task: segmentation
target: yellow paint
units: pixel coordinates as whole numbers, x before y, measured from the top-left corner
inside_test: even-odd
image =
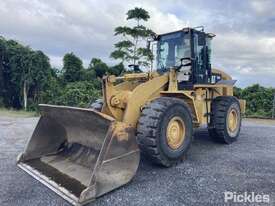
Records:
[[[110,76],[103,79],[103,89],[104,103],[102,112],[112,117],[117,120],[128,124],[135,128],[142,109],[146,104],[159,97],[163,96],[179,98],[184,100],[188,105],[192,114],[194,127],[209,123],[210,119],[209,114],[211,110],[211,100],[218,96],[233,96],[233,85],[213,84],[195,84],[192,90],[178,90],[177,73],[174,69],[169,70],[171,71],[161,75],[156,72],[130,74],[126,74],[121,77]],[[226,73],[216,69],[213,69],[212,74],[220,74],[223,80],[231,80],[232,78]],[[245,100],[239,100],[242,114],[245,112]]]
[[[170,120],[167,127],[166,134],[167,143],[170,148],[174,150],[178,149],[183,143],[185,138],[185,133],[186,129],[185,124],[181,118],[176,116]]]
[[[169,75],[165,74],[164,75],[157,77],[154,78],[139,85],[132,91],[131,95],[128,99],[127,105],[123,118],[123,122],[125,122],[131,124],[132,126],[136,126],[136,124],[140,115],[141,109],[147,102],[149,102],[158,97],[160,97],[160,92],[165,89],[166,84],[167,86],[168,80],[168,76]]]
[[[228,117],[228,126],[229,130],[231,133],[235,132],[235,131],[238,127],[238,115],[235,109],[232,109],[229,114]]]

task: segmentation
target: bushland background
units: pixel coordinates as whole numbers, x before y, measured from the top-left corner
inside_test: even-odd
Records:
[[[83,65],[82,60],[73,53],[68,53],[64,55],[62,69],[53,68],[50,64],[49,59],[42,51],[34,51],[29,47],[21,44],[14,40],[8,40],[0,36],[0,107],[5,108],[19,110],[24,109],[30,111],[36,111],[39,103],[86,107],[93,101],[101,96],[101,79],[104,74],[109,74],[120,75],[127,71],[123,63],[112,66],[108,65],[98,58],[92,58],[88,67],[86,69]],[[234,95],[247,101],[247,107],[246,116],[263,117],[272,118],[272,113],[275,88],[268,88],[257,84],[244,88],[234,88]]]
[[[145,9],[137,7],[129,10],[126,14],[126,18],[129,25],[124,25],[116,27],[113,34],[121,38],[114,46],[114,51],[111,52],[110,57],[121,63],[114,65],[108,65],[99,58],[91,58],[89,65],[85,67],[81,59],[72,52],[64,55],[62,68],[55,68],[51,66],[49,57],[41,51],[36,51],[29,47],[21,44],[17,41],[5,38],[0,36],[0,109],[0,114],[6,109],[33,111],[37,111],[39,103],[85,107],[101,96],[101,79],[105,74],[121,75],[126,72],[132,72],[134,71],[124,66],[130,64],[148,68],[152,65],[153,55],[150,49],[145,46],[147,39],[155,33],[142,24],[150,19],[150,15]],[[267,88],[258,84],[254,84],[245,88],[234,88],[234,95],[247,101],[246,117],[255,117],[270,118],[274,116],[275,98],[275,88]]]

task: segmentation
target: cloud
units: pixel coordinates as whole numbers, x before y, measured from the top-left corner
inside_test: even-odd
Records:
[[[275,85],[275,71],[275,12],[275,2],[271,0],[230,0],[215,0],[211,1],[197,0],[174,0],[168,1],[146,0],[103,1],[97,0],[47,0],[1,0],[0,5],[0,35],[18,40],[22,43],[43,51],[50,57],[53,66],[62,67],[62,56],[68,52],[72,52],[81,57],[86,66],[92,57],[98,57],[109,63],[115,63],[108,56],[113,49],[113,45],[117,38],[113,36],[113,31],[116,26],[127,23],[125,17],[127,10],[137,6],[146,8],[151,16],[151,20],[145,24],[158,33],[162,33],[180,29],[186,26],[194,26],[205,25],[207,31],[217,34],[213,42],[213,55],[212,64],[223,69],[234,77],[241,79],[238,85],[245,86],[249,84],[258,82],[267,85]]]
[[[257,16],[261,16],[266,17],[266,14],[274,12],[275,6],[274,1],[272,0],[251,0],[250,4],[253,11],[255,11],[255,13]]]

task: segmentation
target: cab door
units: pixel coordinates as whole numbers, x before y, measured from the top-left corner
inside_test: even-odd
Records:
[[[207,44],[206,39],[206,35],[204,32],[196,31],[198,30],[193,30],[192,39],[192,43],[193,47],[192,51],[193,65],[192,63],[193,73],[193,84],[205,84],[209,83],[210,78],[211,74],[211,67],[208,53],[208,49],[206,45]]]

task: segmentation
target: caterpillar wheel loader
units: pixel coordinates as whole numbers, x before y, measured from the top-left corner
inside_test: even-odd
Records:
[[[169,167],[180,162],[190,146],[193,134],[193,128],[207,126],[210,134],[215,140],[228,144],[235,142],[238,138],[241,125],[241,115],[245,110],[245,101],[239,100],[233,96],[233,86],[235,82],[229,75],[211,67],[211,41],[215,35],[193,28],[185,28],[179,31],[155,36],[157,70],[143,73],[130,73],[117,77],[112,75],[104,77],[102,83],[103,99],[95,102],[91,108],[79,108],[63,106],[40,105],[41,117],[23,153],[18,156],[17,162],[18,166],[74,205],[83,205],[106,193],[115,189],[129,182],[137,172],[141,152],[154,163],[165,167]]]

